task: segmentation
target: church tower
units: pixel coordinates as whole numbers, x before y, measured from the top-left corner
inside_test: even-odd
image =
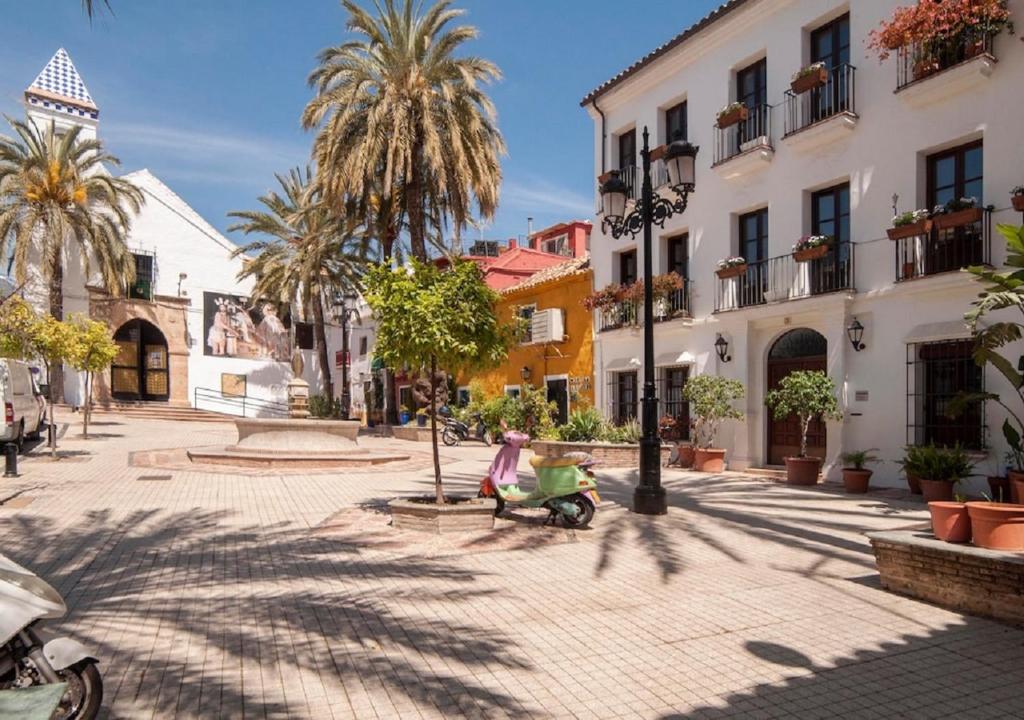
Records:
[[[24,93],[24,102],[28,117],[39,129],[44,130],[54,121],[58,133],[65,131],[75,124],[83,127],[80,137],[84,139],[94,139],[97,135],[99,111],[66,50],[61,47],[54,55]]]

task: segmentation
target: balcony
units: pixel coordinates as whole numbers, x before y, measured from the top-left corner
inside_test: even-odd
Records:
[[[799,263],[789,254],[748,264],[746,273],[727,279],[716,278],[715,312],[731,311],[743,308],[806,298],[854,289],[854,243],[844,242],[831,247],[824,258]]]
[[[897,50],[897,92],[912,106],[921,107],[941,101],[966,90],[989,77],[994,70],[996,59],[993,53],[994,34],[981,30],[970,30],[950,39],[936,40],[926,45],[916,44]]]
[[[663,299],[655,298],[654,303],[654,322],[663,322],[685,317],[691,317],[690,291],[691,283],[686,280],[682,288],[675,290]]]
[[[855,67],[847,63],[828,70],[826,84],[798,95],[790,90],[785,92],[785,132],[783,139],[786,144],[799,150],[810,150],[830,144],[843,138],[856,126],[858,118],[855,105],[856,98]]]
[[[639,324],[640,306],[635,300],[623,300],[598,311],[598,332],[605,332]]]
[[[896,239],[895,268],[895,280],[899,282],[945,273],[958,271],[970,265],[990,265],[991,210],[979,208],[980,220],[956,227],[940,228],[936,222],[926,234]]]
[[[743,176],[767,166],[774,155],[772,128],[772,105],[763,104],[748,110],[748,118],[725,128],[715,125],[714,162],[712,166],[722,177],[729,179]]]
[[[623,300],[598,311],[597,332],[606,332],[628,327],[639,327],[643,320],[643,300]],[[654,299],[654,319],[656,323],[691,317],[690,282],[685,280],[683,288],[675,290],[665,297]]]

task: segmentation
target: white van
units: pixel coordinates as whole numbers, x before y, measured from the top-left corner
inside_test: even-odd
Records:
[[[25,438],[38,438],[42,427],[43,402],[33,379],[29,365],[21,361],[10,359],[0,359],[0,395],[3,403],[4,423],[0,432],[0,443],[16,442],[20,449]]]

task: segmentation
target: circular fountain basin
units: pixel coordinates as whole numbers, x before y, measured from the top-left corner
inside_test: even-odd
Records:
[[[238,443],[226,447],[200,448],[189,451],[188,456],[193,462],[254,467],[346,467],[383,463],[409,459],[408,455],[384,452],[374,452],[358,445],[359,421],[261,418],[236,418],[235,422],[238,438]]]

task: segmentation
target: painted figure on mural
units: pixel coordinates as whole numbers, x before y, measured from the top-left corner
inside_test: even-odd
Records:
[[[288,331],[278,316],[276,308],[271,303],[265,303],[262,307],[263,318],[257,330],[257,334],[263,350],[266,355],[276,360],[287,360],[289,356],[289,342]]]
[[[233,354],[234,336],[235,332],[232,325],[226,300],[219,298],[216,303],[217,309],[207,336],[207,344],[211,349],[213,355],[220,356]]]

